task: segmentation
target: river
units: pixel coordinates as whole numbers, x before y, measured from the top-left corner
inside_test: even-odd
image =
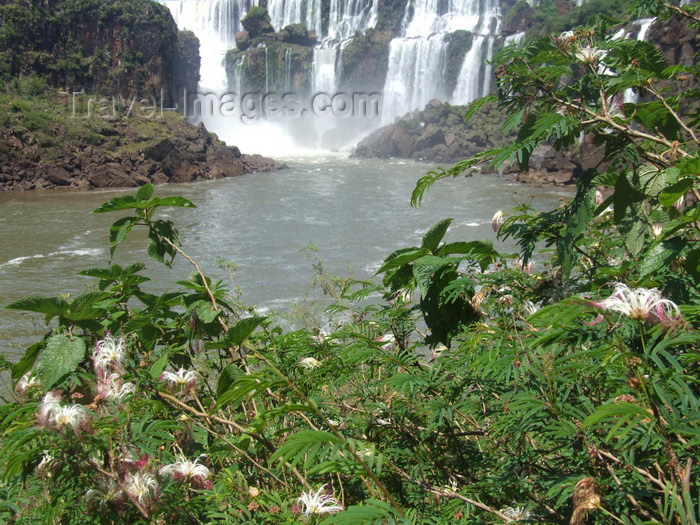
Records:
[[[420,209],[411,208],[409,201],[414,185],[432,166],[412,161],[352,159],[340,154],[323,154],[287,159],[289,168],[275,173],[255,174],[223,180],[156,187],[157,196],[182,195],[195,202],[197,209],[170,209],[165,213],[180,230],[183,247],[210,276],[230,281],[227,272],[219,267],[219,258],[236,264],[235,283],[242,290],[242,300],[266,312],[282,312],[312,296],[313,259],[317,256],[331,275],[370,279],[385,257],[396,249],[418,244],[429,227],[447,216],[455,219],[446,238],[450,240],[496,239],[489,223],[496,209],[508,210],[518,202],[531,202],[539,209],[552,208],[572,196],[569,190],[553,188],[534,188],[511,182],[500,176],[484,175],[440,181],[426,196]],[[134,189],[87,192],[48,192],[0,193],[0,303],[4,305],[29,295],[51,296],[67,293],[73,296],[86,290],[94,280],[76,275],[82,269],[105,266],[109,263],[108,227],[120,214],[93,214],[89,213],[110,197],[134,192]],[[38,340],[44,328],[42,315],[0,310],[0,353],[15,361],[28,343]],[[145,255],[145,235],[137,233],[115,252],[115,263],[146,262],[153,281],[143,287],[153,290],[165,290],[169,282],[185,277],[193,269],[183,260],[177,261],[171,272]],[[304,249],[313,245],[315,252]]]

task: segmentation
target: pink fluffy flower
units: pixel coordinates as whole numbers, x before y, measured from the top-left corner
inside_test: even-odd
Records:
[[[682,319],[678,306],[670,300],[662,298],[661,293],[656,289],[638,288],[634,289],[622,283],[617,283],[612,294],[606,299],[591,303],[595,306],[607,310],[617,312],[631,319],[648,321],[653,324],[661,324],[665,326],[671,326]]]
[[[66,406],[60,404],[60,395],[55,392],[48,392],[44,397],[37,413],[37,421],[40,427],[45,428],[51,428],[59,430],[69,427],[79,435],[80,430],[86,427],[89,421],[89,414],[83,406],[75,404]]]
[[[126,351],[125,342],[123,338],[115,339],[111,334],[107,334],[104,339],[97,342],[92,356],[95,372],[98,378],[106,377],[112,370],[121,371],[125,357]]]
[[[190,482],[194,486],[198,488],[209,488],[210,482],[207,481],[211,474],[209,470],[206,466],[199,463],[197,459],[190,461],[181,455],[176,462],[163,466],[158,473],[163,476],[170,476],[173,480]]]

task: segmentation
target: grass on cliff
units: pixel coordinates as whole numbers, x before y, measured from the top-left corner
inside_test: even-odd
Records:
[[[17,161],[49,162],[61,158],[70,149],[77,151],[99,146],[101,153],[109,157],[129,153],[135,153],[157,144],[172,134],[174,129],[189,126],[181,114],[174,111],[161,111],[157,100],[155,109],[151,109],[152,101],[144,112],[139,109],[139,101],[132,106],[132,99],[121,100],[86,94],[76,97],[47,87],[41,77],[29,76],[24,79],[11,81],[0,94],[0,133],[3,139],[0,143],[0,154],[9,155]]]

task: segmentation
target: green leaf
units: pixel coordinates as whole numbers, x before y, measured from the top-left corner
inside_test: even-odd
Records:
[[[196,208],[196,205],[189,200],[183,197],[177,196],[172,196],[174,197],[156,198],[151,199],[148,203],[149,207],[161,206],[166,207],[175,207]]]
[[[122,210],[139,208],[139,201],[133,196],[119,196],[121,197],[116,197],[109,200],[93,211],[92,213],[103,213]]]
[[[154,362],[149,371],[152,379],[158,380],[163,372],[167,366],[169,361],[169,352],[165,352]]]
[[[221,397],[223,393],[227,391],[237,378],[243,374],[243,372],[236,363],[231,363],[222,370],[217,385],[217,398]]]
[[[559,259],[564,275],[569,276],[573,266],[574,256],[574,247],[582,235],[587,230],[588,225],[595,215],[595,191],[589,188],[588,191],[579,191],[570,206],[571,211],[566,221],[566,226],[564,237],[557,244],[557,251]]]
[[[415,261],[413,268],[413,274],[417,284],[420,289],[422,294],[425,295],[430,284],[432,275],[438,270],[446,266],[455,266],[461,262],[459,258],[431,256],[433,255],[427,255]]]
[[[680,136],[681,127],[662,102],[657,100],[652,102],[647,103],[637,104],[634,116],[634,120],[642,124],[650,131],[656,133],[660,132],[669,140],[677,140]]]
[[[210,323],[215,320],[217,316],[221,313],[221,310],[215,310],[212,304],[206,301],[201,301],[196,310],[199,317],[204,323]]]
[[[435,252],[447,231],[454,218],[448,218],[439,222],[428,231],[423,238],[422,243],[422,248],[424,248],[431,252]]]
[[[673,184],[665,188],[659,195],[658,199],[660,204],[665,207],[670,207],[679,199],[686,194],[689,189],[693,186],[693,178],[684,178]]]
[[[700,282],[700,249],[695,249],[687,254],[685,265],[685,269],[692,275],[696,282]]]
[[[377,270],[376,275],[386,272],[392,269],[397,268],[405,264],[410,263],[421,257],[429,254],[429,250],[425,248],[419,248],[413,247],[395,251],[386,259],[384,264]]]
[[[262,316],[254,316],[239,321],[224,334],[219,340],[205,343],[205,348],[210,349],[215,349],[226,348],[242,344],[254,331],[259,325],[265,321],[266,317]]]
[[[646,253],[639,266],[640,280],[643,279],[664,266],[668,266],[682,251],[686,244],[682,239],[677,237],[662,242],[655,245]]]
[[[47,341],[46,346],[40,354],[41,359],[36,369],[36,373],[41,382],[41,385],[44,391],[48,390],[55,384],[65,375],[74,371],[84,358],[86,350],[85,341],[81,338],[68,336],[60,334],[50,337]]]
[[[12,366],[11,377],[13,380],[17,380],[27,373],[33,366],[40,352],[44,348],[45,344],[44,341],[40,341],[28,347],[19,362]]]
[[[153,184],[148,183],[144,185],[139,188],[136,194],[136,199],[141,201],[145,201],[149,200],[152,196],[154,191]]]
[[[113,255],[117,245],[122,242],[137,223],[139,218],[133,217],[124,217],[114,222],[110,228],[109,233],[110,245],[110,254]]]
[[[700,157],[690,157],[680,160],[677,165],[680,171],[680,176],[688,176],[688,175],[697,177],[700,176]]]
[[[46,314],[50,316],[62,315],[68,311],[69,305],[65,300],[57,297],[49,297],[32,296],[16,301],[6,306],[7,309],[27,311],[37,312]]]

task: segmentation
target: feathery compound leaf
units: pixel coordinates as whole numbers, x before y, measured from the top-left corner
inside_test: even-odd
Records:
[[[324,519],[324,523],[335,525],[349,525],[370,524],[393,523],[405,523],[404,520],[395,521],[399,516],[396,510],[389,503],[373,499],[367,499],[363,504],[350,506],[343,511]]]
[[[324,447],[328,445],[337,445],[342,443],[342,440],[333,434],[325,431],[304,430],[291,435],[288,438],[270,458],[269,463],[273,464],[277,461],[287,462],[293,467],[303,461],[307,464],[313,463],[316,456],[321,452],[325,452]]]

